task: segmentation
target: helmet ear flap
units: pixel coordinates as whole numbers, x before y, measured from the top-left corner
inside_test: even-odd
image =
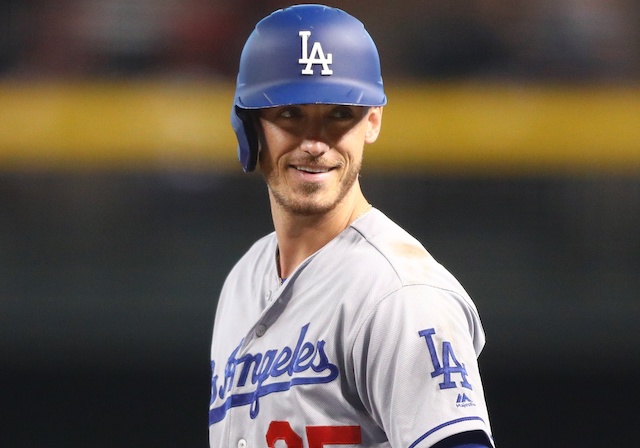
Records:
[[[241,163],[244,172],[251,172],[255,170],[257,164],[259,148],[259,144],[258,135],[255,122],[250,111],[234,105],[232,110],[231,117],[232,126],[237,137],[238,143],[238,158]]]

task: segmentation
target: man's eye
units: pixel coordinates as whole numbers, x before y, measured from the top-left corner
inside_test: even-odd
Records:
[[[340,119],[350,119],[354,117],[354,113],[352,109],[348,107],[338,107],[334,109],[333,109],[331,114],[333,118]]]
[[[294,118],[299,117],[303,114],[302,113],[299,109],[295,108],[285,108],[279,114],[281,118]]]

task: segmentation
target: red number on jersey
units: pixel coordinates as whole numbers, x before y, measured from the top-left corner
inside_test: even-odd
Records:
[[[287,448],[303,448],[302,438],[294,432],[289,423],[285,421],[272,421],[268,429],[266,436],[267,443],[269,448],[275,448],[276,441],[281,440],[285,441]]]
[[[326,445],[343,444],[361,444],[361,431],[359,426],[307,426],[306,432],[309,448],[325,448]],[[303,448],[302,440],[300,436],[295,433],[288,422],[280,421],[272,421],[266,435],[267,444],[269,448],[275,448],[276,441],[281,440],[285,441],[287,448]]]
[[[327,445],[338,444],[361,444],[361,432],[359,426],[310,426],[306,428],[307,436],[309,444],[309,448],[323,448]]]

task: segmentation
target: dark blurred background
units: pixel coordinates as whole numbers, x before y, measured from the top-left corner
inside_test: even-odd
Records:
[[[272,230],[266,191],[260,176],[241,174],[228,117],[240,49],[256,21],[285,2],[246,0],[1,0],[0,5],[0,421],[2,447],[206,447],[209,392],[209,343],[217,296],[227,271],[255,239]],[[487,332],[487,346],[480,359],[496,442],[501,447],[587,447],[630,446],[638,439],[632,422],[640,400],[640,338],[636,331],[640,316],[640,4],[636,0],[478,1],[437,0],[392,2],[355,0],[330,3],[361,18],[379,46],[389,96],[382,142],[373,146],[361,180],[369,200],[412,233],[462,281],[477,304]]]

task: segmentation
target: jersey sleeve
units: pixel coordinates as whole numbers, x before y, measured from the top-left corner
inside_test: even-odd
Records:
[[[475,308],[468,298],[454,292],[424,285],[404,287],[381,300],[363,319],[354,341],[352,352],[357,389],[364,406],[386,433],[392,447],[428,447],[452,435],[467,431],[482,430],[491,439],[491,433],[477,359],[484,344],[484,334]]]

